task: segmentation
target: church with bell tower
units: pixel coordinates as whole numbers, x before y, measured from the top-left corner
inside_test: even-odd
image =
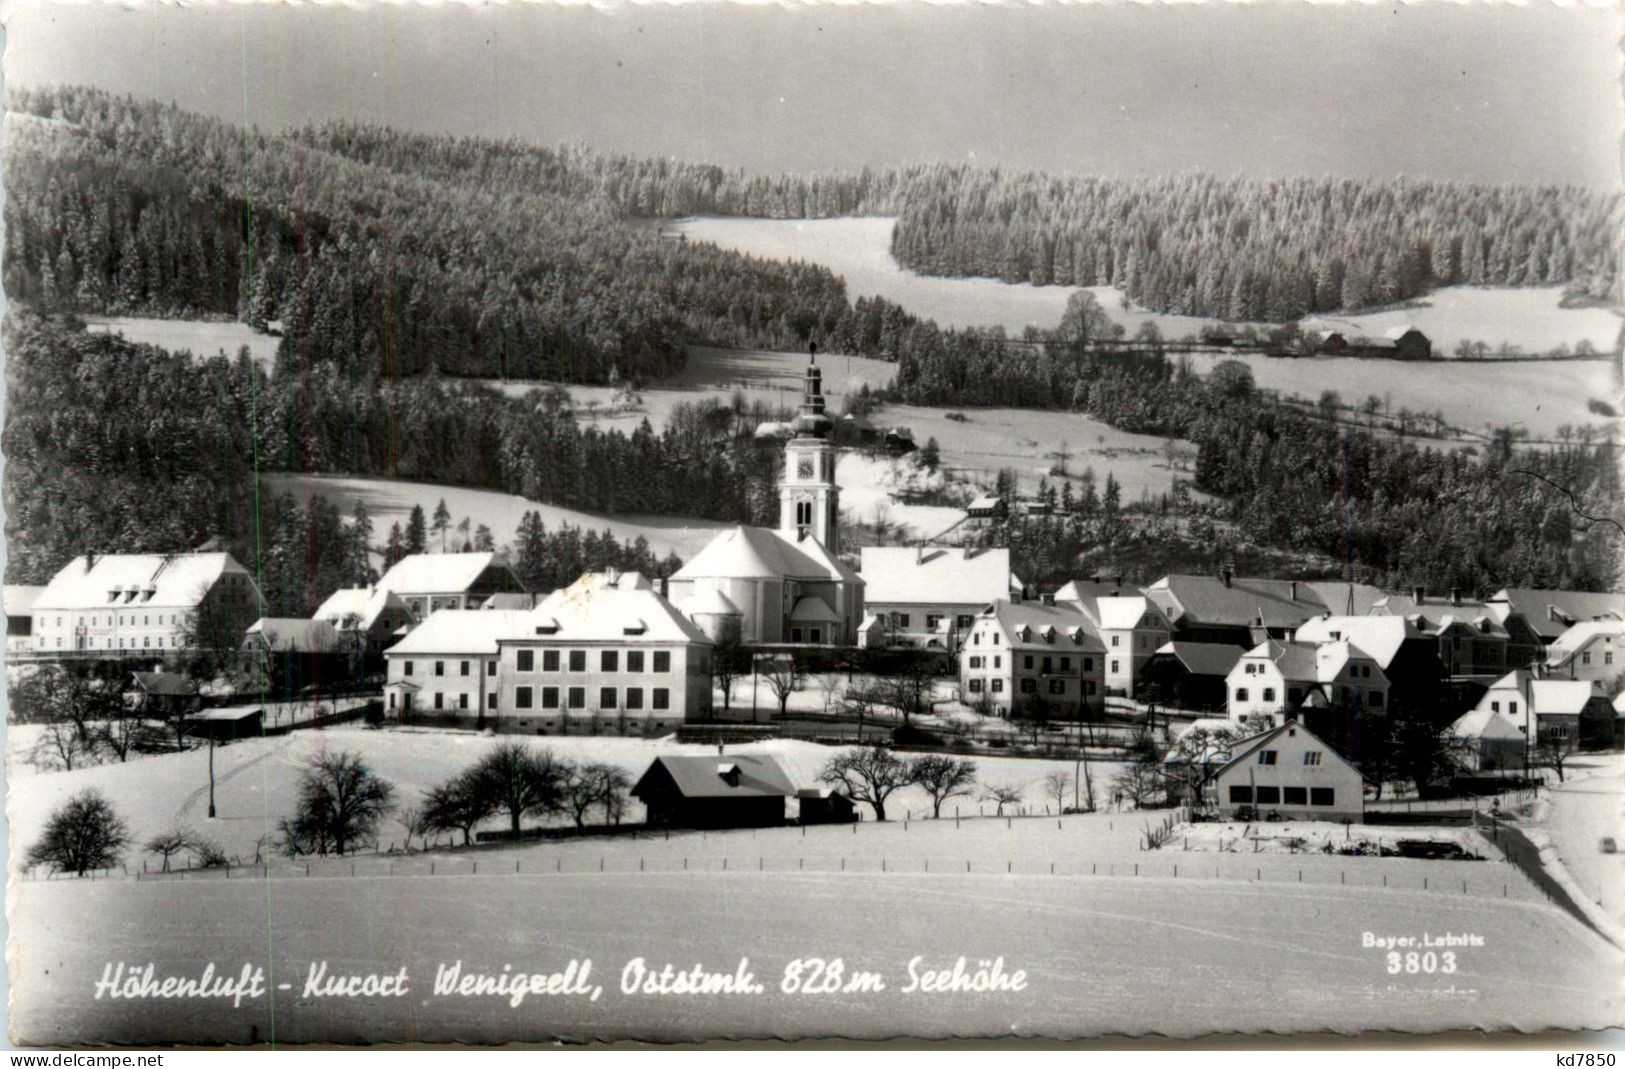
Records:
[[[738,526],[721,532],[668,580],[668,598],[719,642],[735,636],[745,644],[854,645],[863,616],[863,579],[839,559],[839,486],[836,481],[836,454],[830,437],[834,425],[826,410],[816,346],[811,346],[800,413],[791,423],[779,488],[780,514],[777,529]]]

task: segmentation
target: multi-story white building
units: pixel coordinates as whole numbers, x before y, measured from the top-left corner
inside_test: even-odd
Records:
[[[1055,594],[1056,605],[1071,604],[1088,616],[1098,632],[1105,650],[1105,688],[1108,695],[1135,696],[1142,670],[1155,652],[1171,640],[1173,626],[1161,608],[1150,598],[1131,590],[1105,594],[1093,584],[1072,582]]]
[[[1103,647],[1088,618],[1075,607],[1041,603],[998,601],[976,616],[958,654],[961,700],[972,706],[985,706],[1005,716],[1043,715],[1051,719],[1075,719],[1104,708]]]
[[[530,610],[439,610],[387,651],[386,710],[403,719],[472,717],[478,725],[502,732],[645,735],[668,734],[687,719],[707,719],[711,711],[711,641],[637,573],[589,573]]]
[[[1229,717],[1238,721],[1246,717],[1267,717],[1277,725],[1304,709],[1332,709],[1367,715],[1387,713],[1388,680],[1377,661],[1347,640],[1322,642],[1283,642],[1271,639],[1253,648],[1240,659],[1227,677]]]
[[[494,598],[528,594],[507,560],[492,552],[463,553],[423,553],[406,556],[389,568],[373,589],[392,593],[404,603],[418,622],[426,619],[429,614],[440,609],[478,609]],[[529,605],[504,605],[515,609]]]
[[[227,552],[87,555],[75,558],[54,576],[31,605],[33,656],[163,657],[204,646],[222,650],[236,650],[247,627],[264,613],[264,600],[248,571]]]

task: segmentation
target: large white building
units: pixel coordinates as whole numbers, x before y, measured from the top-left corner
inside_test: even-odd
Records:
[[[391,593],[401,600],[419,622],[439,609],[479,609],[494,598],[526,594],[525,588],[505,559],[493,552],[468,552],[464,553],[422,553],[405,556],[386,571],[372,590]],[[504,607],[529,607],[523,604]]]
[[[639,573],[593,573],[552,594],[531,610],[439,610],[387,651],[386,712],[401,719],[463,720],[498,731],[534,734],[663,735],[687,720],[708,718],[711,711],[711,641]]]
[[[1565,631],[1547,647],[1545,669],[1547,675],[1574,680],[1586,680],[1607,683],[1625,674],[1625,620],[1610,619],[1580,621]]]
[[[854,645],[864,613],[865,580],[839,559],[839,487],[835,482],[835,457],[829,434],[832,424],[824,409],[820,371],[814,362],[808,366],[802,410],[792,425],[794,436],[785,444],[786,460],[780,487],[780,521],[776,530],[739,526],[721,532],[668,580],[668,595],[674,604],[715,615],[737,610],[739,637],[746,644]]]
[[[1348,640],[1319,642],[1283,642],[1272,639],[1259,644],[1241,658],[1227,676],[1229,718],[1233,720],[1262,716],[1278,724],[1305,709],[1336,709],[1363,714],[1386,714],[1388,680],[1377,661]]]
[[[1077,719],[1100,712],[1104,705],[1103,647],[1088,618],[1074,607],[1034,602],[998,601],[977,616],[962,643],[958,658],[961,700],[974,707],[984,706],[1002,716],[1042,716],[1046,719]]]
[[[264,614],[264,600],[250,573],[227,552],[81,555],[62,568],[42,590],[32,604],[31,651],[36,657],[65,656],[162,657],[204,644],[235,651],[247,626]]]
[[[1135,696],[1141,672],[1152,656],[1173,638],[1173,626],[1160,606],[1150,598],[1134,590],[1105,592],[1102,584],[1074,581],[1062,587],[1055,595],[1056,604],[1073,604],[1089,618],[1097,630],[1105,649],[1105,688],[1108,695]]]
[[[864,547],[860,554],[860,570],[864,583],[864,603],[874,627],[865,622],[865,631],[882,635],[887,644],[936,648],[954,652],[979,613],[994,602],[1021,598],[1022,585],[1011,571],[1008,548],[973,549],[941,547]]]

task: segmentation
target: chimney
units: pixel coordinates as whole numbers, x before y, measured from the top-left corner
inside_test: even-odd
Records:
[[[1413,600],[1419,607],[1425,598],[1426,592],[1426,587],[1418,585],[1412,588],[1412,594]]]
[[[1460,606],[1462,601],[1461,591],[1459,587],[1452,587],[1450,593],[1451,605]]]
[[[1232,584],[1233,573],[1228,567],[1220,569],[1220,578],[1225,588],[1230,588]]]
[[[1299,600],[1298,581],[1291,581],[1289,585],[1289,600],[1295,602]]]
[[[1124,575],[1120,573],[1113,576],[1113,580],[1114,586],[1120,591],[1124,582]]]
[[[1054,606],[1054,593],[1045,593],[1041,595],[1041,603],[1048,606]]]

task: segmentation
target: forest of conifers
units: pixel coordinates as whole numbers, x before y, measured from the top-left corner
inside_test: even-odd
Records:
[[[1084,302],[1036,346],[1010,347],[994,332],[944,330],[880,299],[848,300],[842,280],[821,267],[758,260],[662,234],[657,219],[702,211],[786,216],[895,211],[899,257],[920,265],[1054,281],[1115,281],[1178,310],[1270,316],[1451,281],[1566,282],[1595,295],[1614,286],[1619,197],[1587,190],[1480,187],[1408,181],[1271,182],[1193,177],[1151,180],[1046,179],[943,165],[831,178],[750,178],[712,167],[342,125],[272,135],[85,88],[12,92],[7,145],[5,290],[23,308],[10,322],[6,485],[12,581],[37,581],[81,549],[184,549],[208,537],[250,538],[251,470],[342,471],[482,486],[585,509],[761,521],[771,514],[775,455],[726,430],[726,413],[688,411],[670,427],[627,435],[579,427],[556,394],[515,400],[460,378],[504,376],[575,382],[653,379],[679,366],[688,342],[800,349],[807,342],[897,362],[896,399],[914,403],[1072,408],[1124,429],[1185,437],[1199,447],[1195,485],[1257,541],[1353,561],[1369,577],[1396,584],[1613,586],[1618,532],[1576,520],[1567,498],[1520,471],[1534,471],[1568,487],[1592,515],[1619,502],[1611,444],[1585,440],[1545,453],[1442,454],[1279,407],[1249,392],[1217,392],[1154,352],[1105,355],[1087,344],[1113,328]],[[234,316],[284,336],[269,375],[246,360],[192,362],[79,330],[73,313]]]

